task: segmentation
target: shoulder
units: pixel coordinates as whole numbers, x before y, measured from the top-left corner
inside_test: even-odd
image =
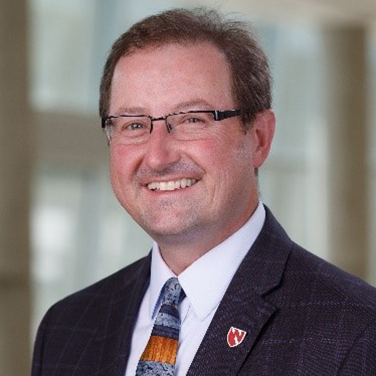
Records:
[[[263,347],[274,348],[276,358],[287,351],[292,362],[284,363],[285,375],[293,371],[298,363],[300,371],[311,369],[314,374],[360,375],[374,374],[376,367],[376,289],[359,278],[348,273],[307,251],[292,241],[271,217],[266,226],[258,255],[268,254],[269,260],[264,272],[270,277],[259,277],[271,279],[277,264],[282,265],[281,277],[271,291],[264,295],[264,299],[275,308],[274,316],[265,329],[265,334],[260,341]]]
[[[302,301],[329,306],[334,306],[347,307],[347,311],[354,312],[364,313],[368,312],[376,315],[376,289],[361,279],[344,271],[337,267],[307,251],[298,245],[294,244],[286,267],[284,284],[295,285]],[[307,286],[305,290],[303,286]]]
[[[61,369],[70,369],[87,374],[94,374],[93,368],[95,365],[92,360],[103,356],[103,351],[104,342],[109,341],[107,346],[114,347],[110,353],[112,357],[111,363],[115,364],[117,346],[135,319],[138,306],[149,283],[150,263],[150,257],[146,257],[98,282],[61,300],[52,306],[44,317],[39,327],[34,347],[33,364],[33,375],[45,374],[64,374],[57,371]]]
[[[292,241],[272,215],[270,211],[266,208],[267,217],[263,231],[263,238],[261,242],[259,255],[269,255],[270,263],[280,262],[284,269],[278,286],[271,295],[272,299],[277,296],[281,304],[291,307],[295,306],[305,308],[304,312],[317,308],[323,307],[323,315],[339,311],[342,316],[357,317],[366,315],[374,319],[376,314],[376,289],[359,278],[348,273],[304,249]]]
[[[320,347],[336,351],[343,356],[355,346],[366,338],[370,338],[368,333],[376,333],[376,289],[359,278],[351,275],[294,244],[289,257],[280,287],[270,297],[279,308],[282,325],[293,333],[299,333],[309,343],[311,348],[321,343]]]
[[[281,326],[285,333],[289,332],[288,336],[303,344],[299,351],[301,357],[308,357],[315,353],[319,359],[326,360],[327,365],[341,370],[340,375],[366,375],[369,369],[375,371],[376,367],[375,337],[376,331],[376,289],[357,277],[351,275],[294,244],[288,260],[281,285],[273,299],[279,305]]]

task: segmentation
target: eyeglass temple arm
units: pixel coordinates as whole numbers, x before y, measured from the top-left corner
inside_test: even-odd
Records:
[[[225,111],[214,111],[214,119],[215,121],[219,121],[240,115],[240,110],[227,110]]]

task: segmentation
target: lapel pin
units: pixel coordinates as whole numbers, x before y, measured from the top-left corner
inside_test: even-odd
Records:
[[[229,330],[227,334],[227,342],[230,348],[235,347],[241,344],[243,341],[247,333],[246,332],[246,331],[236,328],[232,326]]]

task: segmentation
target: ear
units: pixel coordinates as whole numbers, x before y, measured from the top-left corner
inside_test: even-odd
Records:
[[[275,116],[273,110],[264,110],[256,115],[256,117],[253,122],[250,132],[252,133],[253,151],[253,164],[254,168],[259,168],[264,162],[268,156],[272,141],[274,136],[275,128]]]

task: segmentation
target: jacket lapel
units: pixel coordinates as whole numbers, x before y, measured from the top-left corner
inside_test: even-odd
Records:
[[[107,313],[96,335],[97,348],[101,348],[100,357],[96,361],[99,366],[96,374],[106,376],[124,376],[129,355],[133,328],[143,296],[150,282],[150,270],[151,254],[149,256],[139,261],[140,265],[130,274],[128,269],[123,273],[123,277],[119,279],[119,286],[112,286],[112,292],[106,301],[108,305],[104,309]]]
[[[277,288],[280,283],[292,245],[291,241],[266,207],[266,218],[264,226],[259,236],[243,261],[228,288],[222,300],[192,363],[187,376],[211,375],[226,376],[236,375],[244,362],[251,352],[263,328],[278,308],[267,301],[268,293]],[[227,334],[232,327],[246,332],[244,339],[238,346],[230,347],[227,341]]]

